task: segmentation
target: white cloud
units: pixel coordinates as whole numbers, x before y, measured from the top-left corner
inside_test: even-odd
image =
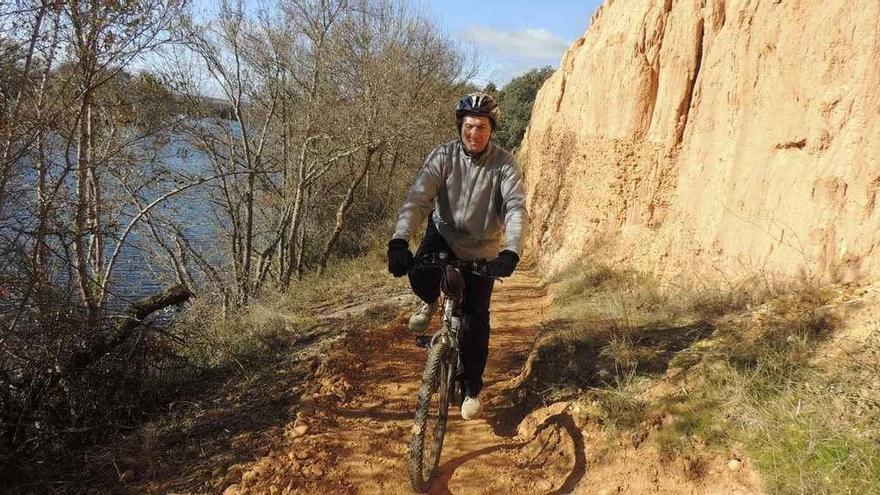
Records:
[[[521,59],[551,63],[556,64],[569,45],[567,41],[545,29],[524,29],[513,31],[500,31],[484,26],[471,26],[461,31],[463,37],[493,55]]]
[[[493,82],[500,88],[509,82],[514,78],[522,75],[530,70],[540,68],[548,65],[555,66],[556,64],[530,62],[526,61],[508,61],[498,63],[484,68],[477,76],[475,82],[479,85],[484,85],[489,82]]]

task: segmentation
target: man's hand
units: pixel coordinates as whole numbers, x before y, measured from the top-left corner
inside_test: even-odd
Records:
[[[486,266],[489,274],[494,277],[509,277],[514,272],[519,261],[519,257],[515,252],[508,250],[502,250],[499,254],[497,258],[488,262]]]
[[[401,239],[392,239],[388,244],[388,271],[395,277],[401,277],[407,273],[412,263],[413,255],[408,246],[408,241]]]

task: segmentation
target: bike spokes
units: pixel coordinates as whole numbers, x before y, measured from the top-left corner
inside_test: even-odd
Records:
[[[419,398],[410,450],[410,477],[413,488],[420,492],[426,491],[434,477],[441,453],[448,415],[448,410],[453,392],[453,373],[447,357],[449,349],[445,341],[432,345],[422,380],[422,386],[419,393]]]

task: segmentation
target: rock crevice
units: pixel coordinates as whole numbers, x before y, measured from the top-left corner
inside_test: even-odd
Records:
[[[681,143],[685,130],[687,127],[690,111],[694,102],[694,95],[698,85],[700,71],[702,63],[704,36],[704,23],[700,22],[698,26],[696,44],[695,42],[696,50],[694,62],[693,76],[689,78],[686,91],[686,97],[683,101],[678,113],[679,116],[673,145],[677,145]]]

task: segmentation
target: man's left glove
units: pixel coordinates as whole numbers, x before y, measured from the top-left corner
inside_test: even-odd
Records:
[[[515,252],[508,250],[502,250],[499,254],[497,258],[488,262],[486,266],[489,274],[494,277],[508,277],[513,274],[519,261],[519,257]]]
[[[388,244],[388,271],[395,277],[401,277],[407,273],[412,263],[413,255],[408,246],[408,241],[401,239],[392,239]]]

